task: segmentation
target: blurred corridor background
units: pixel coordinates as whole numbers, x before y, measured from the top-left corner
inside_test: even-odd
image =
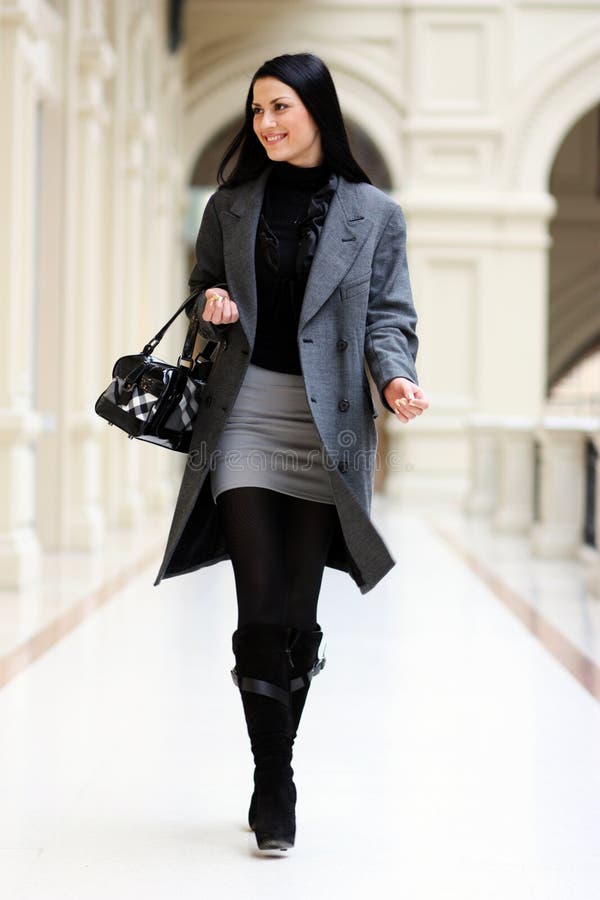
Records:
[[[264,60],[284,52],[314,51],[332,69],[356,157],[375,183],[402,204],[408,226],[408,256],[421,344],[416,367],[432,408],[407,428],[383,411],[377,420],[380,444],[376,505],[394,545],[397,512],[407,509],[462,555],[463,563],[513,586],[530,606],[514,612],[538,638],[536,603],[552,595],[544,615],[575,647],[575,663],[566,648],[561,661],[600,700],[600,463],[600,0],[256,0],[0,0],[0,688],[143,572],[148,593],[164,546],[184,459],[129,439],[94,415],[94,401],[109,382],[115,358],[142,348],[185,297],[196,235],[205,200],[216,187],[216,165],[239,124],[251,74]],[[162,359],[177,359],[185,329],[178,322],[156,352]]]
[[[600,28],[600,2],[347,2],[145,2],[2,0],[0,4],[0,122],[2,341],[0,392],[0,576],[2,588],[14,590],[39,577],[41,558],[59,551],[94,551],[115,527],[134,526],[171,510],[182,462],[122,439],[94,415],[93,402],[109,380],[114,358],[141,348],[184,298],[202,206],[215,185],[217,162],[239,122],[251,73],[263,60],[280,52],[308,49],[323,56],[333,72],[356,154],[375,182],[401,202],[408,224],[410,269],[420,326],[419,375],[433,403],[427,416],[405,430],[390,415],[379,416],[382,455],[377,488],[391,498],[448,498],[467,512],[491,518],[496,529],[529,534],[535,553],[569,556],[590,548],[591,580],[597,582],[595,477],[600,406]],[[176,358],[182,338],[179,330],[160,345],[163,358]]]

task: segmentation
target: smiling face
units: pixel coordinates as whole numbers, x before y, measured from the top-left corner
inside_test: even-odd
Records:
[[[302,167],[311,167],[321,164],[324,160],[320,133],[312,117],[302,102],[298,94],[288,85],[272,77],[262,77],[254,83],[252,104],[253,116],[253,127],[259,141],[272,161],[285,162]]]

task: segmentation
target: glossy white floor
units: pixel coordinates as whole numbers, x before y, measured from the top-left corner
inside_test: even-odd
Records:
[[[0,896],[9,900],[126,900],[130,898],[315,898],[404,897],[421,900],[596,900],[600,894],[600,703],[569,674],[432,529],[427,518],[408,511],[400,513],[380,502],[375,515],[399,563],[376,590],[362,597],[347,576],[327,570],[319,616],[327,641],[327,667],[312,686],[294,758],[299,795],[297,844],[290,853],[267,857],[259,853],[245,823],[252,769],[239,699],[229,676],[235,609],[229,563],[153,587],[154,565],[0,691]]]

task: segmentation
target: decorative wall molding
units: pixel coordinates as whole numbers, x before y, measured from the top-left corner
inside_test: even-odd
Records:
[[[526,85],[522,85],[511,101],[510,129],[507,127],[503,169],[503,180],[507,189],[529,191],[547,191],[551,166],[561,143],[570,129],[583,114],[600,101],[600,16],[595,27],[587,26],[574,34],[567,32],[562,50],[544,63]]]

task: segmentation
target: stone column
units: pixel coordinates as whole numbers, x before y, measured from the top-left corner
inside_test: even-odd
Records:
[[[178,205],[181,193],[180,149],[173,143],[180,127],[181,60],[150,57],[154,24],[150,16],[134,16],[126,4],[112,6],[111,31],[118,58],[112,101],[114,113],[111,132],[109,255],[110,287],[106,299],[109,321],[103,352],[106,372],[116,357],[139,351],[181,301],[185,284],[173,259],[181,218]],[[117,525],[135,525],[147,511],[157,511],[173,504],[175,473],[185,458],[154,446],[128,440],[115,429],[106,429],[104,436],[105,507],[109,521]],[[183,325],[177,322],[169,331],[156,352],[156,356],[175,362],[184,338],[178,339]]]
[[[469,469],[470,481],[463,507],[466,514],[476,516],[490,516],[495,509],[498,490],[499,450],[499,431],[498,416],[472,414],[467,419],[469,446]]]
[[[493,520],[494,527],[500,532],[526,532],[530,529],[533,519],[534,479],[534,428],[537,422],[532,417],[503,417],[502,426],[498,434],[499,442],[498,494]]]
[[[152,242],[154,246],[152,282],[155,286],[154,302],[150,304],[150,297],[145,298],[150,305],[148,318],[152,317],[152,332],[156,331],[169,317],[186,296],[171,289],[170,268],[172,264],[171,244],[173,231],[176,231],[181,220],[175,215],[178,193],[173,169],[166,164],[159,168],[154,192]],[[173,465],[185,463],[185,457],[156,447],[147,456],[147,472],[150,477],[150,482],[146,493],[149,509],[157,512],[166,509],[174,502],[173,487]],[[172,325],[160,345],[157,355],[170,361],[175,362],[181,350],[184,332],[188,324],[188,318],[182,313],[180,320]]]
[[[124,229],[123,288],[121,314],[118,320],[118,338],[121,349],[118,355],[140,351],[150,336],[147,332],[152,316],[148,314],[147,300],[143,288],[144,280],[143,269],[143,234],[144,226],[143,203],[143,182],[145,143],[148,129],[148,118],[141,110],[129,113],[125,138],[125,164],[122,206]],[[144,483],[143,472],[146,465],[145,454],[161,449],[144,446],[142,442],[132,440],[124,444],[119,475],[120,493],[120,502],[116,511],[117,523],[125,526],[137,524],[144,510],[147,487]]]
[[[92,549],[100,543],[104,534],[105,523],[101,497],[101,447],[99,436],[105,424],[94,413],[93,402],[108,378],[101,363],[101,338],[106,316],[104,306],[105,237],[104,224],[106,176],[105,165],[105,131],[107,112],[104,101],[104,83],[113,71],[114,55],[103,29],[103,4],[95,0],[89,0],[79,8],[81,22],[71,21],[77,44],[77,95],[74,111],[76,117],[73,152],[76,169],[76,191],[72,236],[73,240],[71,278],[68,291],[67,342],[69,349],[69,365],[65,372],[66,442],[67,463],[63,533],[64,546],[77,549]]]
[[[2,62],[2,77],[0,81],[0,120],[3,124],[0,146],[0,220],[4,226],[0,241],[0,275],[2,286],[2,308],[3,352],[0,356],[0,588],[17,589],[37,575],[40,553],[35,527],[35,440],[41,429],[41,420],[34,410],[35,334],[34,309],[36,285],[37,176],[38,149],[36,142],[37,93],[35,75],[37,45],[30,3],[2,0],[0,4],[0,58]]]
[[[582,544],[584,497],[584,443],[586,433],[595,422],[581,418],[569,418],[545,417],[538,432],[541,450],[540,497],[540,519],[533,527],[531,536],[533,552],[543,557],[563,557],[574,556]]]

